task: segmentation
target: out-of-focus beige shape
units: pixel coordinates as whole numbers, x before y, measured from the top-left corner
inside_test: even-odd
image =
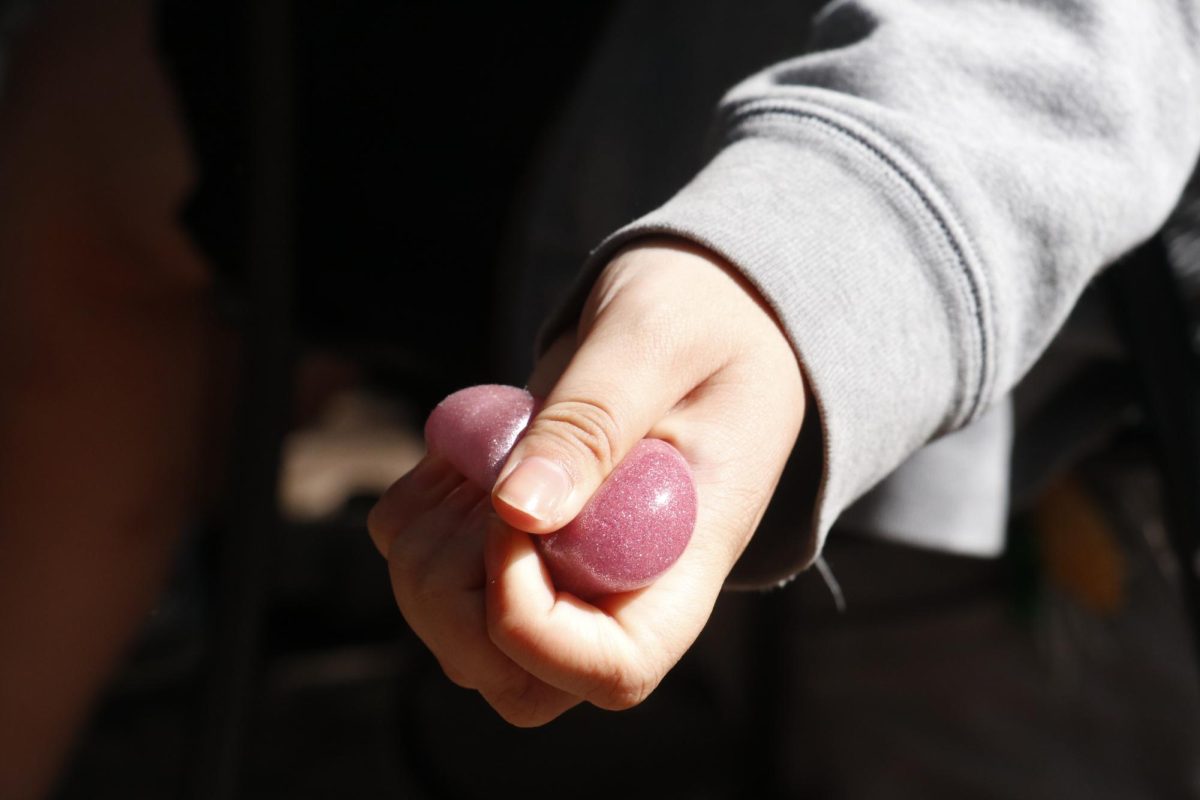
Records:
[[[420,430],[409,422],[404,411],[392,402],[355,387],[335,395],[314,425],[291,432],[283,444],[280,486],[280,505],[284,517],[290,521],[313,522],[334,515],[351,497],[381,493],[394,481],[414,466],[424,454],[425,448]]]

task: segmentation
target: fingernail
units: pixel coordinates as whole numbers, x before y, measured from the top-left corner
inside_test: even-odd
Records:
[[[521,461],[502,483],[496,493],[498,498],[508,505],[542,522],[549,522],[553,520],[558,509],[566,500],[572,488],[572,481],[563,467],[554,461],[538,456],[532,456]]]

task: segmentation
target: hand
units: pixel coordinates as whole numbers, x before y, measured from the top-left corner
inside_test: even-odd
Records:
[[[388,554],[398,603],[408,622],[438,658],[451,680],[479,691],[502,716],[517,725],[540,725],[583,699],[608,710],[628,708],[645,699],[688,648],[706,623],[720,588],[760,521],[798,434],[806,406],[799,362],[771,313],[753,288],[731,267],[706,251],[675,241],[644,242],[619,254],[601,273],[584,308],[576,335],[562,338],[538,364],[529,388],[547,401],[511,455],[492,496],[496,519],[440,511],[461,489],[447,489],[446,464],[429,459],[393,487],[372,513],[370,526],[377,545]],[[673,567],[648,588],[587,603],[555,589],[528,536],[553,531],[572,519],[624,454],[645,435],[666,440],[678,447],[692,467],[700,500],[696,528],[688,549]]]

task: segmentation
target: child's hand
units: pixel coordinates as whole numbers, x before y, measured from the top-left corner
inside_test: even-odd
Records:
[[[428,460],[393,487],[371,516],[372,534],[383,547],[394,538],[388,554],[400,609],[455,682],[478,690],[510,723],[540,725],[583,699],[610,710],[631,707],[646,697],[693,642],[708,618],[720,588],[762,516],[799,431],[805,409],[802,376],[793,350],[755,291],[730,267],[706,252],[673,242],[647,244],[624,251],[601,273],[582,315],[577,336],[562,339],[539,364],[529,388],[547,401],[511,455],[491,500],[500,518],[486,525],[482,493],[456,489],[461,480],[442,463]],[[693,541],[677,563],[649,587],[589,604],[555,590],[527,534],[552,532],[571,519],[635,442],[647,435],[672,442],[692,465],[700,500]]]
[[[485,610],[486,573],[484,563],[485,531],[488,525],[502,525],[491,511],[488,495],[464,479],[446,460],[430,455],[389,488],[369,516],[368,525],[374,543],[387,558],[396,602],[411,628],[437,658],[448,678],[460,686],[477,690],[508,719],[516,724],[549,721],[581,700],[539,680],[513,662],[491,641]]]

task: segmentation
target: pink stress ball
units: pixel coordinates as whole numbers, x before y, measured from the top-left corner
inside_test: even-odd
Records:
[[[673,446],[661,440],[645,439],[634,446],[573,521],[556,533],[534,538],[557,588],[587,599],[633,590],[648,585],[679,558],[691,537],[697,512],[697,496],[689,465]],[[424,430],[430,451],[447,459],[473,483],[490,491],[511,449],[527,425],[539,403],[526,391],[509,386],[486,385],[463,389],[447,397],[432,411]]]
[[[426,423],[424,434],[430,451],[448,460],[470,481],[485,491],[492,489],[512,447],[523,432],[534,412],[536,400],[528,392],[511,386],[483,385],[460,390],[448,396],[431,413]]]

